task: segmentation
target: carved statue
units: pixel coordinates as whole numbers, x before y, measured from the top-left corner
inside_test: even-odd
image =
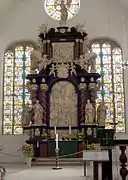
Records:
[[[85,123],[90,124],[94,123],[95,112],[94,108],[90,102],[90,100],[87,100],[87,104],[85,106]]]
[[[83,36],[83,33],[87,33],[86,32],[83,28],[86,26],[78,23],[75,27],[77,31],[81,33]]]
[[[42,56],[39,62],[38,67],[39,71],[43,70],[41,69],[46,69],[46,68],[48,64],[48,62],[47,55],[43,55],[43,58]]]
[[[88,70],[89,65],[88,60],[84,55],[80,55],[80,59],[79,60],[81,68],[82,69],[86,70],[87,72]]]
[[[55,72],[56,68],[57,67],[53,64],[52,63],[50,70],[50,75],[56,76]]]
[[[70,70],[71,75],[74,73],[76,75],[75,65],[72,63],[71,62],[70,68],[71,72]]]
[[[105,121],[106,117],[107,106],[102,102],[100,102],[100,104],[97,109],[97,122],[101,125],[105,125]]]
[[[83,53],[85,54],[89,52],[89,47],[88,47],[90,43],[90,42],[87,38],[87,37],[84,38],[83,47]]]
[[[32,115],[31,117],[32,113],[31,112],[32,110],[29,105],[28,102],[24,108],[23,113],[23,119],[22,120],[23,126],[27,125],[25,126],[29,125],[31,120],[32,120]]]
[[[89,52],[85,54],[85,61],[88,65],[89,66],[91,67],[91,72],[95,73],[94,72],[96,71],[95,67],[96,69],[95,65],[96,67],[96,60],[97,54],[93,52]]]
[[[30,65],[31,72],[32,74],[36,74],[36,69],[38,69],[38,65],[40,60],[41,60],[42,56],[42,53],[41,52],[37,50],[33,50],[31,53],[31,67]]]
[[[44,38],[45,37],[48,30],[48,25],[42,24],[39,28],[39,33],[43,33],[44,34]]]
[[[60,78],[67,78],[69,74],[69,64],[67,63],[68,64],[62,63],[58,64],[57,65],[57,76]]]
[[[37,100],[35,105],[34,106],[34,123],[37,124],[41,125],[42,124],[43,116],[43,107],[40,105],[38,100]]]
[[[68,11],[65,4],[64,5],[64,0],[61,0],[61,8],[60,13],[61,11],[61,16],[60,25],[66,25],[66,22],[68,18]]]
[[[92,73],[96,72],[96,68],[95,70],[96,66],[96,62],[97,54],[93,52],[90,52],[90,62],[91,68],[91,72],[94,72]]]
[[[31,82],[29,81],[27,81],[26,86],[28,90],[29,94],[30,93],[32,89],[31,88]]]

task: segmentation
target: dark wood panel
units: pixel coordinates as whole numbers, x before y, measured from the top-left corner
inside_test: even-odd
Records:
[[[40,157],[48,157],[48,144],[46,140],[46,142],[44,141],[42,142],[40,142]]]

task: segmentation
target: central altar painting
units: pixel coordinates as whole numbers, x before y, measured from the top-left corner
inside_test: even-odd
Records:
[[[50,101],[50,126],[67,126],[71,125],[73,126],[77,126],[77,96],[75,88],[75,86],[71,83],[67,81],[58,81],[58,82],[54,84],[51,90]]]

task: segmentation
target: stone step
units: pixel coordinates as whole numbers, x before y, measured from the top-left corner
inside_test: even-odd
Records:
[[[76,166],[83,165],[83,161],[82,158],[60,158],[59,161],[60,166]],[[53,166],[54,167],[56,163],[56,159],[54,158],[36,158],[36,160],[32,162],[32,166]]]
[[[59,161],[62,162],[80,162],[81,161],[82,162],[83,161],[82,158],[60,158]],[[52,162],[55,162],[56,158],[55,157],[53,158],[36,158],[36,162],[50,162],[48,161]]]

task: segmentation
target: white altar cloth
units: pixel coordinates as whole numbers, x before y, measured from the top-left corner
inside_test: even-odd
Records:
[[[83,160],[86,161],[109,161],[109,157],[108,152],[107,150],[100,151],[96,151],[84,150],[83,153]]]

